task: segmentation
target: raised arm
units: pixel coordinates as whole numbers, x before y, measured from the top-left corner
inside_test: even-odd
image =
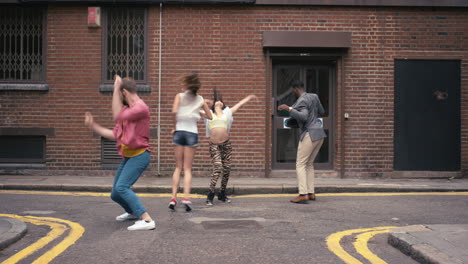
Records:
[[[207,105],[211,110],[212,104],[213,106],[213,101],[210,99],[204,99],[206,104],[207,104]],[[208,119],[208,117],[205,110],[201,109],[199,112],[202,117],[206,119]]]
[[[120,88],[122,84],[122,80],[120,76],[119,75],[115,75],[114,89],[113,93],[112,102],[112,110],[114,122],[117,118],[119,114],[123,107],[121,91],[120,92]]]
[[[210,109],[212,108],[210,107],[212,107],[214,103],[213,100],[209,99],[204,99],[206,104],[207,104]]]
[[[258,103],[258,97],[255,95],[249,95],[240,101],[235,105],[231,108],[230,109],[233,114],[241,107],[248,102],[253,99],[255,99]]]
[[[202,116],[207,119],[212,120],[212,114],[209,107],[207,106],[209,105],[205,101],[202,106],[202,111],[203,109],[204,113]]]
[[[107,128],[103,127],[97,123],[94,122],[94,118],[90,112],[86,112],[85,115],[85,125],[87,126],[93,131],[97,134],[110,140],[116,140],[112,130]]]

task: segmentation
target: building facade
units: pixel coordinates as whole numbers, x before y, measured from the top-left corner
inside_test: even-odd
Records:
[[[171,175],[174,168],[170,113],[174,96],[182,90],[176,80],[178,76],[195,71],[199,72],[202,82],[201,95],[210,99],[214,88],[221,91],[227,104],[233,105],[249,94],[257,95],[260,102],[250,102],[235,114],[231,137],[233,145],[233,174],[240,176],[269,177],[294,175],[295,157],[299,131],[283,127],[288,113],[276,111],[277,104],[295,102],[287,86],[293,80],[304,81],[307,91],[318,94],[326,110],[323,120],[328,136],[316,160],[316,168],[320,176],[345,177],[463,177],[468,171],[468,94],[468,3],[464,1],[395,1],[328,1],[322,0],[300,1],[203,1],[197,2],[157,1],[95,1],[90,4],[74,1],[0,1],[0,144],[0,172],[74,175],[111,174],[119,161],[114,144],[95,135],[84,126],[84,112],[91,111],[98,122],[112,129],[111,98],[113,75],[129,76],[137,81],[139,93],[151,109],[151,135],[152,161],[146,175]],[[194,175],[209,175],[211,166],[204,124],[199,122],[200,142],[194,161]]]

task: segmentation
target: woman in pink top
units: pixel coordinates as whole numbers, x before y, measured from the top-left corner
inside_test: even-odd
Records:
[[[117,221],[135,220],[140,219],[133,225],[128,227],[128,230],[148,230],[155,229],[155,223],[152,219],[136,194],[131,190],[131,186],[136,182],[148,165],[150,161],[149,134],[149,129],[150,115],[148,107],[141,98],[137,95],[136,84],[134,80],[126,78],[123,80],[116,74],[112,103],[113,118],[116,124],[113,130],[108,129],[95,122],[91,113],[86,112],[85,117],[85,124],[92,130],[99,135],[108,139],[117,141],[118,154],[122,155],[123,159],[116,173],[111,194],[111,198],[121,206],[125,211],[125,213],[116,217]]]

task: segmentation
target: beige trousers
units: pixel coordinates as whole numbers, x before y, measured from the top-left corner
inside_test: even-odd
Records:
[[[314,161],[323,143],[324,139],[321,139],[316,141],[312,141],[309,134],[307,132],[302,141],[299,142],[297,154],[296,165],[296,171],[297,175],[298,183],[299,194],[315,193],[314,178]]]

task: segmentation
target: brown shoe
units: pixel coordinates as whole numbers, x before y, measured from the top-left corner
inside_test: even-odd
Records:
[[[294,203],[306,203],[309,199],[308,200],[308,195],[300,195],[296,198],[289,201],[291,202]]]
[[[316,197],[314,193],[310,193],[306,196],[308,196],[308,200],[314,200],[315,202],[316,198]]]

